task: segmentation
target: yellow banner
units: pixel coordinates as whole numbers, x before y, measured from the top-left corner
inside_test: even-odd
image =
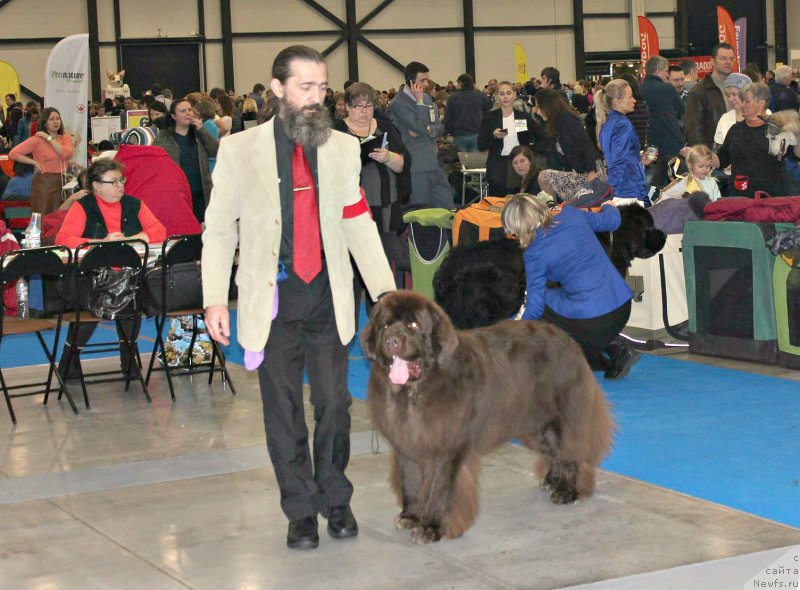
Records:
[[[514,43],[516,81],[523,84],[529,81],[529,77],[527,69],[527,59],[524,51],[522,47],[519,43]]]
[[[14,67],[6,61],[0,61],[0,97],[4,97],[8,94],[14,94],[17,100],[21,101],[20,85],[18,75]],[[5,116],[6,105],[4,100],[2,100],[2,107],[0,107],[0,112]]]

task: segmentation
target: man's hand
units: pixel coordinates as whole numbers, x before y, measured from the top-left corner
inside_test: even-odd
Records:
[[[422,84],[415,82],[410,82],[410,90],[416,99],[417,103],[422,103],[425,92],[424,86]]]
[[[209,336],[216,341],[226,346],[230,344],[229,338],[230,334],[230,317],[227,305],[213,305],[205,309],[205,323]]]

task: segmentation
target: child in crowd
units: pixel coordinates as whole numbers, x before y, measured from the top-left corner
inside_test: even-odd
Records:
[[[664,190],[662,198],[681,198],[685,195],[697,192],[703,192],[707,194],[712,202],[718,200],[721,196],[717,182],[710,174],[713,167],[711,150],[705,145],[701,144],[691,147],[687,154],[686,159],[689,172],[685,178],[677,180]]]

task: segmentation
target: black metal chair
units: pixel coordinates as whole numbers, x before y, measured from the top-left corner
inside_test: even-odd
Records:
[[[75,250],[74,258],[76,262],[73,275],[73,312],[64,315],[64,320],[74,324],[70,330],[62,362],[68,369],[74,361],[77,366],[86,409],[91,408],[86,385],[110,382],[125,381],[125,392],[129,389],[131,381],[135,378],[140,382],[147,402],[152,401],[141,371],[141,362],[137,346],[138,326],[142,316],[141,297],[137,295],[131,303],[112,317],[103,313],[96,315],[89,310],[89,301],[94,290],[93,277],[103,269],[130,269],[132,273],[131,280],[138,290],[141,286],[148,255],[148,244],[139,238],[130,240],[84,243]],[[91,354],[117,350],[127,357],[127,366],[119,370],[101,371],[85,374],[80,360],[84,353]],[[86,344],[77,342],[81,324],[111,321],[115,321],[119,337],[117,341]],[[124,324],[132,322],[133,330]]]
[[[78,411],[69,390],[55,368],[55,355],[61,330],[65,301],[66,284],[69,280],[72,257],[71,250],[62,246],[18,250],[7,253],[0,258],[0,289],[13,285],[21,278],[27,279],[31,275],[37,274],[54,281],[54,285],[61,286],[56,319],[18,319],[10,318],[4,312],[0,316],[0,348],[6,338],[22,334],[35,334],[48,360],[49,367],[47,381],[20,384],[8,386],[0,367],[0,382],[12,422],[16,425],[17,421],[11,402],[12,398],[44,394],[44,405],[48,401],[54,373],[59,383],[59,400],[63,391],[74,413]],[[41,332],[55,330],[52,350],[48,345]],[[42,388],[13,395],[10,391],[19,389]]]
[[[233,395],[237,393],[227,369],[225,357],[217,342],[209,338],[211,349],[211,356],[209,364],[196,364],[192,354],[197,335],[198,321],[204,319],[204,310],[202,304],[202,289],[200,263],[202,252],[202,240],[199,234],[170,236],[162,245],[162,253],[159,259],[160,267],[149,271],[145,294],[147,313],[155,315],[156,338],[145,381],[149,383],[153,371],[165,371],[172,400],[176,399],[172,380],[173,374],[183,375],[209,372],[208,384],[212,384],[215,371],[221,372],[223,387],[228,384]],[[191,316],[193,332],[188,349],[188,367],[169,367],[162,334],[168,318]],[[163,367],[154,367],[158,353],[163,361]],[[178,277],[186,277],[188,281],[183,281]]]

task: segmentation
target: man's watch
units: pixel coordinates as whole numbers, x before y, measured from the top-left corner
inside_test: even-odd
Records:
[[[47,141],[51,143],[54,141],[54,137],[52,135],[48,135]]]

